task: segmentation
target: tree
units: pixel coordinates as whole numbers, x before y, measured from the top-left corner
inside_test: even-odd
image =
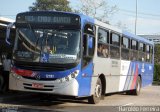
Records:
[[[37,1],[33,3],[33,6],[30,6],[29,9],[31,11],[48,10],[49,10],[64,11],[71,12],[72,11],[70,7],[69,8],[69,4],[70,2],[66,0],[35,0]]]
[[[155,50],[154,53],[154,64],[155,62],[154,69],[154,80],[156,81],[160,81],[160,44],[156,44],[154,50]]]
[[[109,22],[108,20],[109,16],[113,15],[117,10],[117,6],[116,5],[112,6],[110,6],[106,0],[97,0],[99,1],[93,0],[79,0],[80,4],[78,5],[80,6],[77,10],[76,8],[76,12],[79,12],[92,17],[104,22],[108,23]]]
[[[155,46],[155,50],[154,59],[155,64],[160,64],[160,44],[156,44]]]

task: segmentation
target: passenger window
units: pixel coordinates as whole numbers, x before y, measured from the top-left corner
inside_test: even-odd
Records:
[[[139,46],[139,50],[142,51],[143,51],[143,43],[140,43]]]
[[[98,43],[102,43],[107,44],[109,41],[108,42],[109,38],[109,32],[105,30],[101,29],[99,29],[98,34]]]
[[[119,59],[120,57],[120,35],[115,33],[111,33],[110,44],[111,44],[110,47],[110,54],[111,58]]]
[[[109,31],[105,30],[100,28],[98,32],[98,41],[97,50],[97,54],[100,58],[101,57],[107,58],[109,55],[109,43],[108,45],[109,41]]]
[[[119,46],[120,44],[120,36],[118,34],[112,33],[111,38],[111,44],[114,45]]]
[[[138,50],[138,42],[134,40],[132,40],[131,43],[131,49],[136,50]]]
[[[129,46],[129,40],[130,42],[129,38],[125,37],[122,37],[122,42],[121,40],[122,45],[121,43],[122,48],[127,48],[128,50]]]
[[[145,52],[146,48],[144,43],[139,43],[139,61],[145,61],[146,59],[146,53]]]
[[[148,45],[146,45],[146,62],[150,62],[150,57],[151,59],[150,54],[150,46]]]
[[[121,42],[121,48],[122,46],[121,51],[121,58],[125,60],[129,60],[129,47],[130,43],[129,45],[130,39],[126,37],[122,37]]]
[[[98,43],[97,54],[100,58],[101,57],[107,58],[109,54],[109,50],[108,45],[103,45],[105,44]]]
[[[131,60],[138,60],[138,42],[134,40],[131,40],[131,44],[130,57]]]

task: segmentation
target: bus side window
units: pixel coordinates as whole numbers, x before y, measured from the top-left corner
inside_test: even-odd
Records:
[[[111,33],[110,44],[110,54],[111,58],[119,59],[120,57],[120,35],[116,33]]]
[[[145,44],[140,42],[139,45],[139,50],[138,48],[139,52],[139,57],[138,55],[139,61],[145,61],[146,59],[146,55],[145,51],[146,49],[146,45]]]
[[[121,42],[121,58],[125,60],[129,60],[129,47],[130,49],[129,45],[130,46],[129,42],[130,42],[129,38],[125,37],[122,37]]]
[[[134,40],[131,40],[131,44],[130,57],[131,60],[138,60],[138,42]]]
[[[107,58],[109,55],[109,43],[108,45],[109,41],[109,31],[99,28],[98,33],[98,38],[97,53],[98,57],[100,57]]]
[[[150,62],[150,57],[151,59],[150,54],[150,46],[148,45],[146,45],[146,62]]]

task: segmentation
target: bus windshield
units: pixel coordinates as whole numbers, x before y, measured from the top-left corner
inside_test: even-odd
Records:
[[[80,31],[78,30],[65,30],[45,29],[41,29],[23,28],[17,28],[17,33],[15,42],[14,53],[13,59],[19,61],[31,62],[50,63],[56,63],[60,64],[73,63],[77,62],[78,59],[79,61],[80,55]]]

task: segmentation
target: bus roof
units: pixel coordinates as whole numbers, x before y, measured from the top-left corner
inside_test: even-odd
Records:
[[[129,32],[125,31],[123,31],[123,34],[137,40],[143,42],[153,45],[154,45],[154,42],[148,40],[143,37],[136,35],[133,34]]]
[[[123,35],[128,37],[132,39],[134,39],[141,42],[147,43],[151,45],[154,45],[154,42],[148,40],[143,37],[141,37],[137,35],[131,33],[127,31],[119,29],[118,28],[108,24],[104,23],[100,21],[87,16],[82,14],[79,14],[82,20],[84,20],[97,25],[103,27],[107,29],[112,30]]]

